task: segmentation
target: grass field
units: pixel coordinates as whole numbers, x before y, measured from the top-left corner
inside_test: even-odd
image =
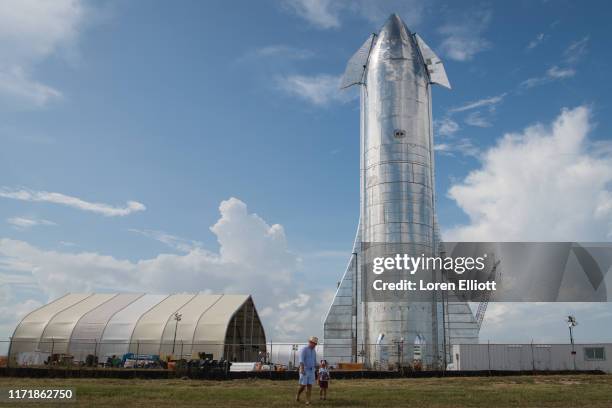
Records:
[[[543,376],[452,378],[356,380],[338,380],[331,383],[327,401],[318,401],[318,388],[313,389],[313,406],[328,407],[453,407],[612,407],[612,375],[577,375],[573,376]],[[296,385],[294,381],[236,380],[223,382],[190,380],[130,380],[108,379],[42,379],[0,378],[0,388],[49,388],[70,387],[76,389],[77,402],[58,404],[62,406],[79,407],[101,406],[108,407],[167,407],[171,408],[203,406],[224,407],[276,407],[299,406],[294,400]],[[31,404],[20,403],[14,406],[27,406]],[[58,405],[45,402],[45,407]]]

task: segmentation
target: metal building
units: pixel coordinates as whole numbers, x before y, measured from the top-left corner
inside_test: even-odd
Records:
[[[451,88],[442,62],[420,36],[411,32],[398,15],[392,14],[379,32],[371,35],[349,61],[343,79],[342,88],[358,85],[361,91],[360,184],[360,218],[351,259],[324,322],[324,356],[333,363],[341,361],[362,361],[369,367],[391,361],[388,355],[396,350],[401,363],[412,362],[417,356],[426,365],[440,365],[452,342],[478,342],[478,325],[467,303],[453,299],[443,302],[434,294],[426,301],[379,302],[365,300],[358,271],[364,260],[363,245],[407,245],[418,254],[439,254],[441,250],[435,208],[434,158],[431,95],[431,85],[436,84]]]
[[[568,370],[600,370],[612,374],[612,344],[608,343],[600,344],[533,344],[460,344],[452,346],[453,362],[448,369],[466,371],[498,370],[507,371],[535,371]]]
[[[26,315],[17,326],[11,339],[9,358],[15,361],[21,353],[65,354],[73,356],[75,361],[84,361],[89,354],[103,358],[114,355],[119,356],[129,352],[151,355],[171,354],[188,358],[202,352],[213,355],[214,359],[225,359],[244,361],[255,361],[260,352],[266,352],[266,341],[265,332],[251,297],[246,295],[204,294],[179,294],[167,295],[126,293],[116,294],[78,294],[70,293]]]

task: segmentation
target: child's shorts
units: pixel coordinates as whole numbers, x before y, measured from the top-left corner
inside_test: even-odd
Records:
[[[319,384],[320,388],[325,389],[329,388],[328,387],[328,381],[319,381]]]

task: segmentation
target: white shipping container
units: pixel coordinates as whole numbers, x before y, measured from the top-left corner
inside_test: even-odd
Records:
[[[576,354],[572,354],[572,344],[468,344],[452,345],[452,362],[449,366],[449,370],[473,371],[486,370],[517,371],[527,371],[531,370],[544,371],[571,370],[599,370],[612,374],[612,344],[608,343],[598,344],[577,344],[573,346]]]

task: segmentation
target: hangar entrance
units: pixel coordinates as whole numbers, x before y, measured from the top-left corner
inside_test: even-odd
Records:
[[[230,361],[261,361],[267,354],[265,333],[261,321],[250,296],[233,315],[227,327],[224,344],[224,358]]]

